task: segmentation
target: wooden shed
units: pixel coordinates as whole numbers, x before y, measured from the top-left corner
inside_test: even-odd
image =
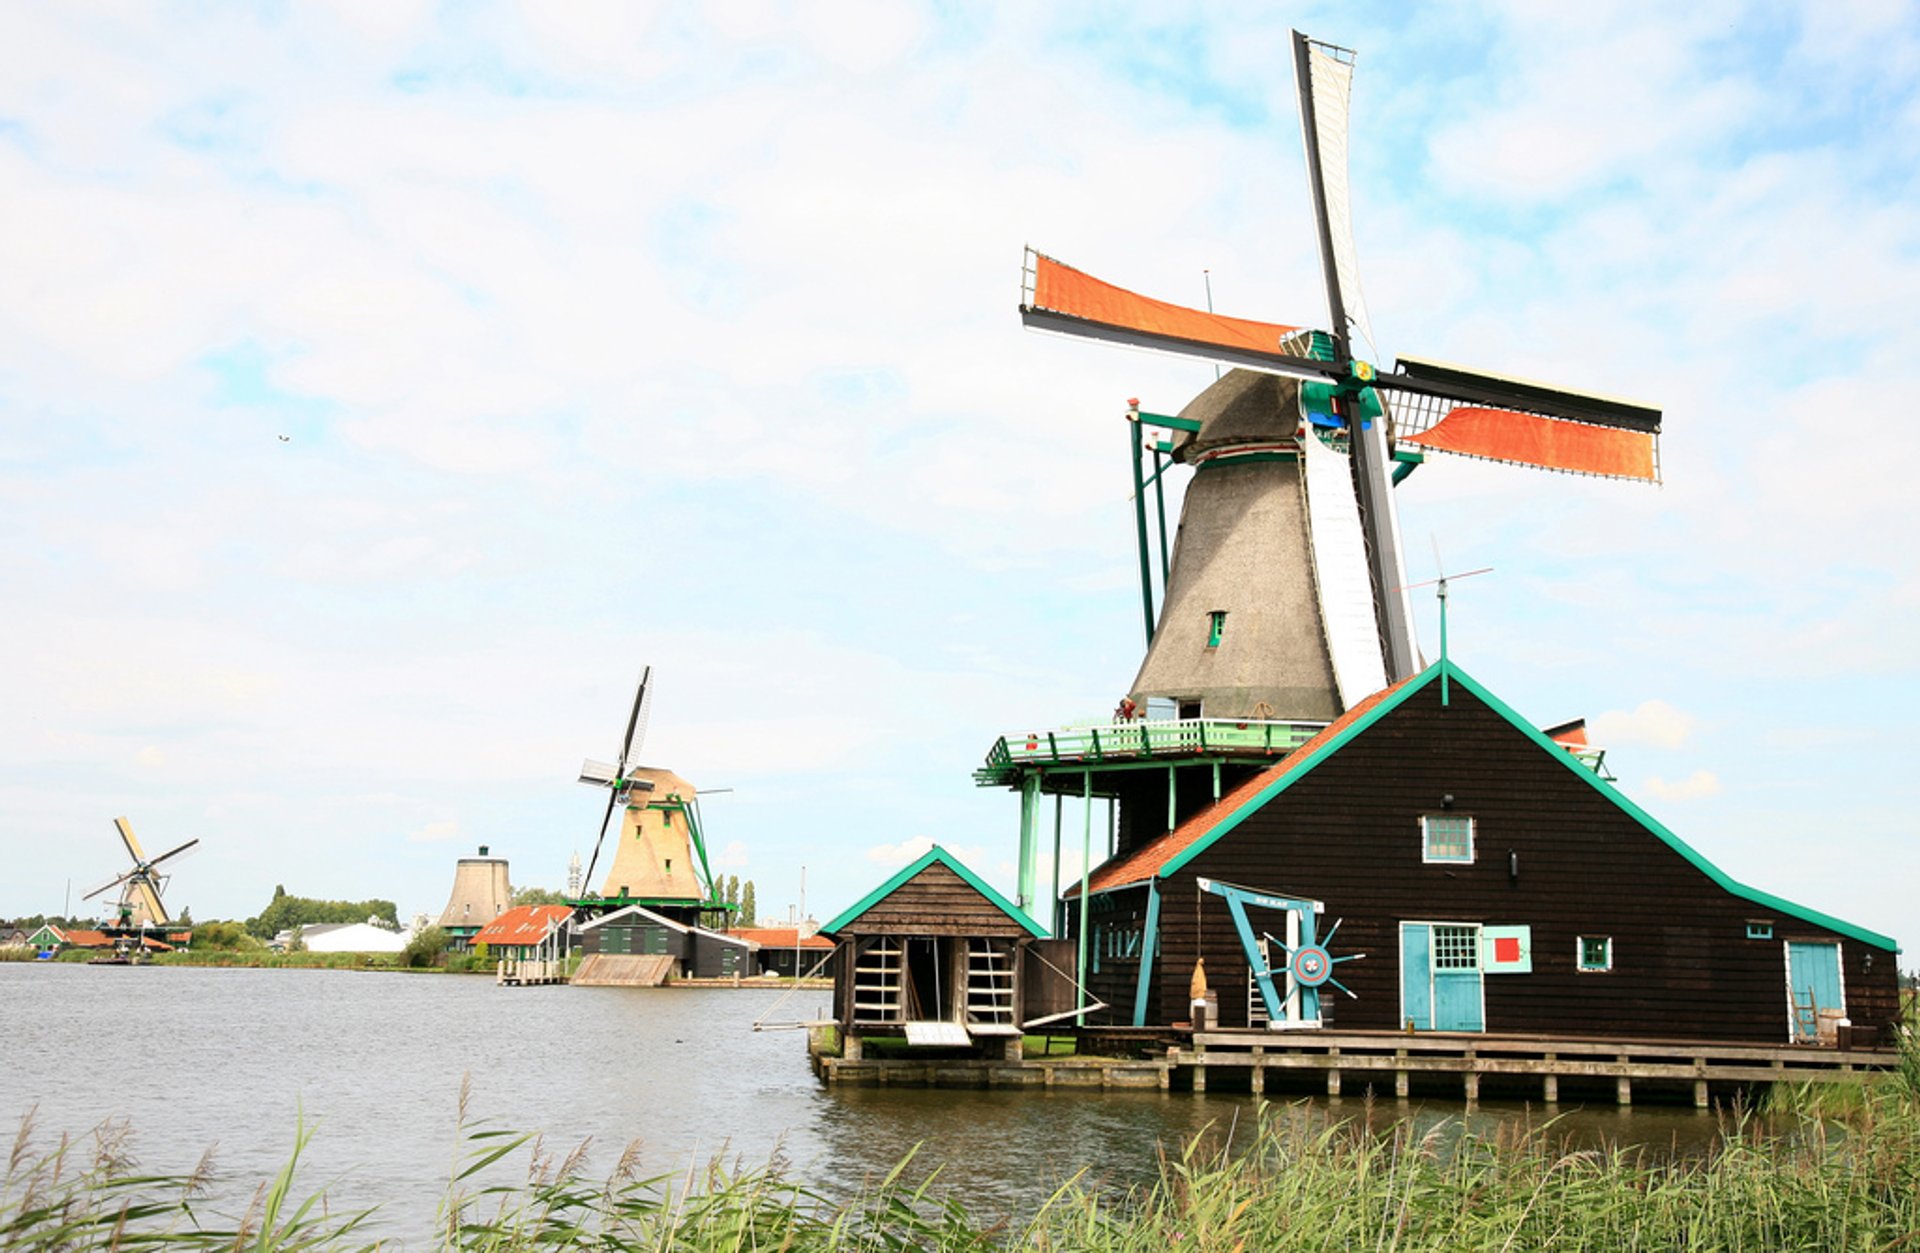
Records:
[[[1135,836],[1151,822],[1120,822],[1118,852],[1089,877],[1087,980],[1108,1024],[1143,1026],[1193,1022],[1190,985],[1201,958],[1222,1027],[1256,1026],[1806,1043],[1883,1042],[1898,1018],[1897,947],[1892,939],[1733,880],[1626,796],[1586,754],[1539,731],[1449,660],[1365,700],[1299,748],[1161,834]],[[1063,920],[1077,934],[1079,909],[1068,908]]]
[[[575,947],[588,957],[572,982],[589,985],[597,980],[592,968],[612,970],[625,966],[658,970],[658,978],[648,977],[639,982],[658,982],[668,978],[726,978],[753,973],[751,942],[684,922],[635,903],[576,925]],[[654,962],[598,961],[594,958],[643,958],[662,959]],[[621,975],[608,981],[630,983],[637,980]]]
[[[1063,953],[1036,951],[1045,931],[944,848],[935,846],[819,930],[835,942],[835,1013],[847,1058],[859,1058],[863,1039],[892,1038],[908,1046],[969,1050],[979,1054],[1018,1057],[1023,1025],[1058,998]]]

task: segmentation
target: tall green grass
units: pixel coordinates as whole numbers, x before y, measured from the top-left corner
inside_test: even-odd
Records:
[[[1571,1149],[1551,1122],[1474,1139],[1449,1126],[1418,1133],[1404,1122],[1370,1133],[1363,1119],[1330,1125],[1297,1107],[1268,1107],[1255,1127],[1166,1154],[1155,1185],[1116,1195],[1074,1178],[1033,1214],[1012,1220],[973,1211],[941,1190],[937,1171],[915,1182],[913,1155],[854,1200],[829,1199],[770,1169],[739,1174],[716,1165],[671,1177],[641,1177],[633,1148],[604,1179],[584,1173],[582,1149],[556,1157],[533,1136],[465,1125],[430,1245],[443,1250],[906,1250],[1035,1249],[1128,1253],[1169,1250],[1585,1250],[1920,1249],[1920,1048],[1908,1039],[1901,1068],[1872,1082],[1839,1122],[1789,1095],[1760,1112],[1729,1115],[1718,1151],[1686,1160],[1634,1151]],[[126,1157],[119,1132],[38,1150],[29,1118],[17,1136],[0,1189],[0,1248],[37,1250],[218,1248],[251,1251],[362,1249],[379,1241],[374,1215],[328,1213],[324,1192],[299,1195],[296,1169],[308,1132],[301,1129],[292,1158],[237,1218],[204,1212],[208,1162],[185,1178],[142,1175]]]

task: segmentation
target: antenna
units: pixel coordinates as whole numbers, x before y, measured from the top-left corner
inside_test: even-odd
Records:
[[[1439,602],[1439,622],[1442,692],[1443,708],[1450,703],[1449,675],[1446,663],[1448,659],[1448,623],[1447,618],[1448,586],[1449,580],[1466,578],[1492,572],[1492,566],[1452,574],[1440,573],[1436,578],[1406,585],[1398,590],[1405,591],[1435,584],[1437,598]],[[1433,538],[1436,570],[1444,570],[1437,538]]]
[[[1211,290],[1210,269],[1203,268],[1203,282],[1205,287],[1206,307],[1209,314],[1214,312],[1213,300]],[[1217,382],[1222,375],[1220,364],[1215,361],[1214,367]]]

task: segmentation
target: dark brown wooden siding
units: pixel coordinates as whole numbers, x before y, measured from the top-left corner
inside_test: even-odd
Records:
[[[1022,926],[947,866],[935,861],[840,929],[839,936],[889,935],[966,936],[1017,938],[1030,934]]]
[[[1784,944],[1791,940],[1840,941],[1848,1013],[1855,1024],[1883,1031],[1897,1006],[1895,955],[1732,895],[1458,684],[1446,708],[1434,682],[1351,741],[1162,885],[1162,957],[1155,966],[1157,1021],[1182,1017],[1195,956],[1204,951],[1210,982],[1219,992],[1223,1026],[1245,1024],[1247,966],[1223,899],[1196,891],[1197,876],[1324,901],[1327,923],[1343,918],[1333,952],[1368,954],[1336,970],[1359,997],[1323,996],[1328,1025],[1356,1030],[1401,1027],[1399,925],[1403,921],[1525,924],[1532,928],[1532,974],[1485,974],[1485,1027],[1489,1031],[1785,1041],[1790,1031]],[[1423,864],[1418,816],[1438,812],[1449,794],[1452,812],[1477,820],[1472,864]],[[1614,965],[1610,973],[1579,972],[1575,947],[1580,936],[1612,936]],[[1771,922],[1772,939],[1747,939],[1749,921]]]

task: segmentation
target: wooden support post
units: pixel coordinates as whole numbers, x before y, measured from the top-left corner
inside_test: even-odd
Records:
[[[1329,1098],[1338,1099],[1342,1094],[1342,1071],[1336,1067],[1328,1069],[1327,1076],[1327,1094]]]
[[[1265,1067],[1262,1063],[1256,1060],[1251,1071],[1251,1092],[1257,1096],[1264,1094]]]
[[[1464,1073],[1464,1100],[1470,1104],[1477,1103],[1479,1099],[1480,1074],[1476,1071],[1470,1070]]]
[[[1624,1074],[1617,1078],[1616,1087],[1616,1096],[1617,1104],[1629,1107],[1632,1103],[1632,1081],[1630,1077]],[[1623,1054],[1617,1056],[1617,1061],[1623,1066],[1629,1063],[1631,1058],[1627,1055]]]
[[[1557,1104],[1559,1099],[1558,1090],[1558,1076],[1548,1072],[1543,1079],[1543,1101],[1549,1105]]]
[[[1405,1101],[1410,1096],[1410,1075],[1404,1064],[1395,1071],[1395,1096],[1397,1100]],[[1395,1049],[1395,1059],[1404,1063],[1408,1055],[1407,1049]]]
[[[1710,1105],[1708,1082],[1704,1079],[1697,1079],[1694,1083],[1693,1090],[1694,1104],[1696,1108],[1705,1109]]]
[[[1197,1093],[1204,1093],[1206,1089],[1205,1046],[1197,1043],[1193,1050],[1194,1058],[1192,1065],[1192,1071],[1193,1079],[1192,1090]]]

